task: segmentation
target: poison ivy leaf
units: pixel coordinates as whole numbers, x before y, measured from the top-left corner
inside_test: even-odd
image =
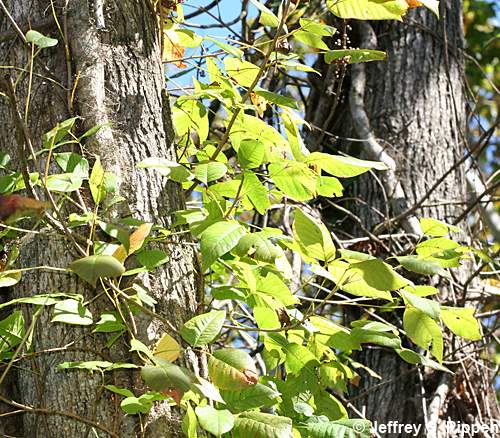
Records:
[[[167,160],[163,158],[154,157],[150,157],[138,163],[137,167],[142,168],[149,168],[153,169],[159,173],[163,176],[180,183],[191,180],[193,176],[187,168],[180,164],[173,161]]]
[[[26,34],[26,41],[34,44],[40,48],[46,48],[55,46],[58,42],[58,40],[46,36],[35,30],[29,30]]]
[[[218,410],[210,406],[204,406],[202,407],[198,406],[195,410],[200,426],[208,432],[218,437],[232,430],[234,423],[234,418],[231,412],[227,410]]]
[[[220,178],[226,174],[227,168],[225,164],[220,162],[210,162],[206,163],[201,163],[195,166],[194,171],[195,178],[204,183],[205,185]]]
[[[128,250],[123,244],[114,251],[113,255],[117,260],[123,263],[128,256],[134,253],[139,250],[142,246],[145,240],[150,233],[153,223],[144,223],[139,226],[128,238]]]
[[[62,169],[66,173],[70,173],[80,178],[85,179],[89,177],[89,164],[87,160],[79,154],[71,152],[66,152],[62,153],[55,153],[54,157],[57,163]]]
[[[220,403],[225,404],[225,402],[221,395],[219,390],[215,386],[214,384],[207,380],[200,377],[198,377],[198,383],[194,383],[194,385],[199,391],[202,394],[208,399]]]
[[[434,319],[438,320],[441,312],[439,303],[435,301],[418,296],[404,290],[401,290],[400,293],[404,299],[406,303],[407,303],[429,316]]]
[[[168,334],[164,333],[161,338],[157,342],[153,351],[154,356],[164,359],[170,362],[174,362],[178,358],[180,354],[180,346],[177,341]]]
[[[233,438],[292,438],[292,421],[290,418],[264,413],[250,411],[248,412],[243,412],[240,416],[236,418],[234,428],[232,432]]]
[[[326,262],[333,260],[335,256],[335,247],[329,231],[321,221],[296,208],[294,215],[293,232],[296,240],[306,255]]]
[[[397,20],[402,21],[402,17],[407,11],[409,6],[406,0],[327,0],[327,6],[333,14],[340,18],[346,19],[351,18],[362,20]]]
[[[353,438],[369,438],[372,436],[371,431],[371,423],[367,420],[355,419],[349,420],[330,421],[325,421],[311,422],[304,427],[311,438],[328,438],[332,437]]]
[[[153,404],[153,400],[151,400],[147,397],[142,396],[138,398],[134,396],[131,396],[126,398],[121,402],[120,406],[123,411],[128,414],[132,415],[143,414],[147,414],[150,410]]]
[[[444,307],[443,305],[441,316],[444,323],[455,335],[474,341],[482,339],[479,321],[474,316],[474,308],[462,308]]]
[[[258,379],[257,371],[253,359],[244,351],[232,348],[224,348],[215,351],[208,361],[209,376],[213,382],[218,388],[230,391],[237,391],[256,384]]]
[[[439,292],[438,289],[432,286],[419,285],[415,286],[411,285],[407,286],[403,289],[414,295],[421,296],[419,297],[424,297],[437,294]]]
[[[212,42],[218,46],[220,48],[229,54],[238,58],[242,58],[244,54],[244,52],[236,47],[230,45],[220,41],[215,38],[206,35],[205,39]]]
[[[120,276],[125,270],[124,266],[114,257],[106,255],[95,255],[93,256],[89,256],[75,261],[70,264],[70,269],[81,278],[95,287],[97,282],[97,279],[101,277],[107,277],[112,278]]]
[[[209,268],[217,259],[233,249],[238,243],[241,237],[246,234],[246,229],[236,221],[220,221],[208,227],[202,234],[200,244],[203,264],[203,269]]]
[[[443,237],[451,231],[456,232],[460,232],[460,229],[457,227],[435,219],[429,218],[421,218],[420,223],[423,233],[429,236],[436,237]]]
[[[284,254],[283,250],[278,246],[273,243],[271,239],[273,235],[264,231],[251,233],[241,237],[236,247],[234,248],[233,253],[241,257],[247,256],[247,255],[257,260],[272,264],[275,263],[276,258],[283,256]]]
[[[53,317],[51,322],[59,322],[74,325],[91,325],[93,322],[92,313],[84,305],[81,301],[70,299],[57,302],[54,307]]]
[[[224,59],[224,64],[227,74],[238,83],[241,87],[250,87],[253,83],[257,76],[260,70],[258,66],[247,61],[243,61],[237,58],[228,57]]]
[[[274,93],[264,89],[257,87],[253,90],[255,94],[264,98],[268,101],[281,106],[289,107],[294,109],[298,109],[297,101],[293,98]]]
[[[101,319],[96,323],[96,327],[93,331],[93,333],[104,333],[123,332],[126,330],[126,326],[123,323],[117,312],[105,312],[101,314]]]
[[[134,395],[131,391],[125,388],[120,388],[114,385],[104,385],[105,388],[114,393],[121,395],[125,397],[133,397]]]
[[[10,287],[16,284],[20,281],[22,277],[22,272],[20,271],[14,270],[10,270],[8,271],[0,272],[0,288],[9,287]],[[2,305],[0,305],[1,309]]]
[[[163,265],[169,261],[169,257],[164,251],[157,249],[150,250],[144,250],[136,254],[137,259],[142,266],[143,266],[148,270],[152,270],[158,267]]]
[[[269,387],[258,382],[257,384],[238,391],[222,391],[222,396],[232,411],[240,412],[251,409],[270,407],[278,403],[279,399],[280,393]]]
[[[336,60],[341,59],[347,58],[348,62],[351,63],[377,61],[386,60],[386,53],[382,51],[377,50],[361,49],[345,49],[341,50],[331,50],[325,53],[325,63],[330,64]]]
[[[425,275],[439,275],[443,277],[451,278],[449,273],[439,264],[431,260],[421,257],[413,255],[396,257],[395,257],[398,262],[406,269],[410,271]]]
[[[372,169],[381,170],[387,170],[387,166],[380,162],[363,160],[348,156],[335,155],[319,152],[314,152],[307,156],[304,162],[317,166],[328,174],[338,177],[346,178],[360,175]]]
[[[207,108],[199,101],[188,97],[177,99],[172,111],[173,125],[178,136],[190,138],[191,131],[195,131],[198,135],[200,141],[202,142],[207,139],[209,130],[209,124]]]
[[[50,306],[55,304],[59,302],[59,298],[64,297],[68,297],[68,294],[58,293],[52,294],[44,294],[36,295],[29,297],[20,298],[11,300],[7,302],[0,304],[0,309],[14,304],[31,304],[41,306]],[[0,285],[1,283],[1,277],[0,279]]]
[[[317,175],[304,163],[293,161],[283,161],[271,164],[269,167],[270,174],[274,182],[280,191],[287,196],[298,201],[304,201],[312,199],[315,195],[316,185],[316,179]]]
[[[253,139],[246,139],[241,141],[238,150],[238,154],[239,164],[245,169],[250,169],[259,167],[262,163],[264,159],[265,153],[265,147],[263,143],[257,140]]]
[[[299,29],[293,33],[293,38],[301,43],[314,48],[321,50],[328,50],[329,48],[327,44],[322,40],[322,36],[315,33],[304,30]]]
[[[432,344],[431,349],[433,355],[437,358],[439,362],[442,362],[443,348],[443,339],[441,329],[437,322],[426,314],[415,308],[407,307],[404,313],[403,320],[404,331],[405,330],[408,336],[414,343],[427,350],[429,349],[429,345]]]
[[[250,171],[244,171],[243,176],[244,178],[241,193],[242,196],[245,195],[253,206],[260,214],[264,214],[270,208],[271,204],[269,200],[269,195],[268,190],[254,173]]]
[[[265,26],[276,27],[279,25],[279,19],[274,13],[258,0],[250,0],[251,3],[260,11],[260,15],[259,22]]]
[[[195,316],[184,324],[180,331],[182,338],[192,346],[197,347],[205,345],[213,341],[218,335],[223,325],[226,315],[225,311],[215,310],[207,313]]]
[[[144,366],[141,370],[141,376],[150,388],[156,391],[162,392],[171,388],[177,389],[180,393],[184,393],[188,391],[193,383],[197,380],[194,374],[186,368],[175,365],[169,362],[157,358],[156,360],[159,364],[155,366],[150,365]]]
[[[20,344],[25,333],[24,325],[25,325],[23,314],[20,310],[16,310],[4,319],[0,321],[0,360],[1,360],[9,356],[6,352],[8,352],[15,347]]]
[[[198,438],[197,430],[198,424],[196,415],[190,403],[187,403],[187,408],[182,423],[182,430],[187,438]]]

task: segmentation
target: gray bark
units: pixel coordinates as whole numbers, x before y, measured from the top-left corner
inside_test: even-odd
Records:
[[[184,204],[180,187],[164,181],[158,174],[136,168],[137,163],[151,155],[175,160],[172,128],[161,61],[156,16],[148,1],[120,0],[105,2],[105,10],[95,13],[93,3],[82,0],[56,3],[56,12],[67,41],[68,59],[61,36],[54,24],[49,0],[11,0],[3,2],[19,26],[24,29],[28,23],[49,23],[43,30],[60,41],[57,47],[44,50],[35,66],[28,126],[36,149],[40,148],[41,135],[72,115],[81,116],[81,130],[100,124],[109,124],[85,145],[84,154],[92,161],[95,154],[100,156],[105,170],[114,172],[119,178],[119,194],[128,200],[113,212],[113,217],[130,214],[137,219],[168,225],[173,211],[183,208]],[[44,413],[21,413],[0,425],[0,434],[28,437],[82,437],[94,435],[90,426],[66,415],[68,413],[99,423],[117,436],[128,437],[141,434],[137,418],[123,415],[119,405],[121,398],[104,389],[102,376],[81,371],[56,371],[57,364],[66,361],[91,360],[133,361],[125,342],[119,342],[109,349],[105,346],[107,336],[91,334],[91,329],[50,323],[51,313],[49,309],[43,313],[35,328],[32,347],[34,352],[63,347],[74,341],[66,351],[40,353],[18,363],[17,370],[1,390],[4,396],[31,407],[45,409]],[[188,238],[180,238],[177,242],[161,246],[170,256],[168,264],[140,280],[152,291],[158,302],[155,311],[178,327],[196,312],[201,290],[196,257]],[[49,232],[45,235],[31,235],[20,239],[20,267],[43,265],[65,267],[78,256],[65,237]],[[80,293],[89,299],[97,294],[74,276],[34,270],[23,276],[22,282],[11,289],[9,298],[55,292]],[[165,405],[158,405],[145,421],[147,436],[181,436],[178,416]],[[13,157],[13,163],[20,163],[19,144],[13,119],[7,100],[2,96],[0,100],[0,146]],[[29,60],[30,51],[19,38],[0,38],[0,64],[24,68]],[[137,372],[117,372],[106,377],[104,382],[127,388],[138,394],[145,390]],[[168,329],[158,322],[142,318],[138,323],[139,335],[147,344]],[[98,298],[90,307],[96,321],[101,311],[112,309],[106,298]],[[27,76],[25,73],[15,90],[23,111],[27,93]],[[5,37],[12,29],[11,24],[0,11],[0,31]],[[28,326],[34,310],[24,305],[23,310]],[[195,356],[183,359],[191,366],[199,369]],[[20,72],[10,68],[8,75],[15,80]],[[75,100],[71,100],[72,87],[76,85]],[[46,79],[49,74],[60,86]],[[14,408],[1,405],[3,411]],[[98,429],[99,436],[109,436]]]
[[[396,163],[396,175],[403,188],[406,206],[411,206],[421,199],[438,179],[462,157],[465,149],[466,120],[462,50],[464,46],[460,1],[445,1],[440,21],[427,10],[410,11],[404,23],[392,22],[372,23],[378,38],[377,49],[387,51],[387,62],[375,62],[365,65],[366,73],[364,104],[374,137]],[[465,423],[487,423],[490,418],[498,418],[498,408],[487,365],[472,348],[454,354],[461,342],[448,336],[445,352],[448,360],[465,360],[459,366],[451,365],[456,374],[450,377],[427,371],[421,375],[394,354],[377,349],[365,351],[358,360],[382,375],[382,382],[364,374],[359,387],[352,394],[354,405],[370,419],[384,424],[394,420],[404,423],[425,424],[429,430],[420,436],[445,437],[444,423],[448,418]],[[318,82],[310,97],[308,119],[336,136],[366,139],[367,135],[356,130],[349,108],[349,88],[354,81],[347,76],[341,102],[333,117],[328,117],[328,103],[335,101],[333,81],[339,66],[324,66],[323,74],[330,81]],[[391,200],[391,192],[380,188],[386,184],[369,175],[357,179],[349,189],[349,195],[362,200],[351,205],[351,210],[361,219],[365,229],[373,230],[376,225],[400,212]],[[424,203],[440,203],[447,200],[466,200],[464,167],[456,167]],[[433,217],[451,223],[460,214],[461,206],[443,204],[420,209],[415,213],[420,217]],[[440,283],[440,301],[449,305],[459,305],[471,297],[463,297],[460,287]],[[369,146],[362,142],[337,141],[329,145],[357,156],[375,158],[366,152]],[[456,270],[457,283],[463,282],[471,272],[469,265]],[[374,243],[359,249],[387,256],[387,251]],[[315,148],[320,137],[329,139],[316,131],[308,139]],[[354,222],[351,231],[354,236],[366,235]],[[467,236],[454,236],[467,243]],[[392,225],[390,231],[396,230],[398,225]],[[465,359],[464,351],[471,354]],[[391,436],[408,436],[403,433]]]

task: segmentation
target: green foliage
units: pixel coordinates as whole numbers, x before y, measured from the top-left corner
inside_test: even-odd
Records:
[[[184,413],[182,428],[187,437],[196,438],[202,430],[216,436],[268,438],[311,437],[370,437],[370,421],[348,418],[348,412],[338,399],[359,376],[356,368],[377,374],[354,361],[352,353],[372,345],[388,349],[408,363],[443,371],[443,325],[455,335],[468,340],[481,340],[481,328],[471,309],[442,306],[431,297],[440,291],[429,283],[431,275],[450,281],[451,271],[470,255],[470,250],[448,236],[461,230],[431,217],[420,221],[425,236],[404,255],[382,257],[338,247],[338,239],[305,202],[340,196],[350,179],[367,172],[385,172],[384,163],[324,152],[309,152],[304,145],[300,105],[295,98],[259,87],[263,74],[272,74],[273,69],[315,71],[290,56],[272,50],[272,57],[259,58],[245,46],[237,47],[210,37],[203,38],[191,31],[175,29],[183,47],[213,42],[224,53],[206,59],[206,82],[193,80],[193,94],[180,96],[171,105],[178,152],[176,158],[144,157],[137,172],[154,172],[183,187],[190,198],[185,209],[175,212],[175,222],[153,217],[155,224],[136,220],[111,208],[125,201],[115,193],[119,182],[98,156],[64,150],[65,145],[81,146],[101,127],[77,135],[77,118],[63,121],[43,137],[43,157],[54,162],[63,173],[30,176],[34,183],[56,198],[59,214],[72,202],[65,224],[73,233],[79,254],[67,269],[55,268],[59,273],[83,280],[91,294],[78,295],[63,291],[33,291],[37,294],[3,303],[0,308],[16,305],[53,306],[51,322],[88,327],[92,336],[105,336],[108,348],[120,340],[128,345],[137,364],[96,360],[59,363],[60,371],[81,370],[102,373],[138,368],[147,391],[140,394],[109,384],[102,387],[122,398],[120,406],[127,415],[146,415],[157,401],[174,400]],[[178,328],[155,311],[159,294],[171,291],[150,292],[142,285],[143,276],[164,275],[179,254],[168,245],[197,245],[205,296],[198,313]],[[340,62],[349,63],[385,60],[385,52],[359,49],[330,50],[329,40],[338,30],[319,21],[301,17],[289,36],[296,45],[324,53],[326,63]],[[338,18],[401,20],[408,8],[407,1],[331,1],[326,4]],[[335,295],[344,300],[338,306],[357,304],[357,297],[384,316],[390,312],[403,317],[402,327],[368,318],[372,311],[345,327],[337,316],[323,311]],[[21,311],[15,310],[0,323],[0,360],[11,360],[27,331]],[[139,340],[130,318],[143,313],[164,323],[165,332],[155,347]],[[185,353],[208,355],[208,381],[174,362]],[[0,192],[10,194],[25,188],[25,180],[15,171],[0,179]],[[250,1],[259,10],[259,22],[267,28],[278,28],[281,18],[257,0]],[[0,276],[0,287],[11,287],[22,281],[21,270],[14,268],[14,255]],[[40,48],[50,47],[56,41],[30,30],[26,39]],[[226,114],[216,129],[209,116],[214,101]],[[6,248],[13,247],[21,227],[1,235]],[[95,295],[109,299],[108,309],[90,307]],[[266,52],[271,42],[263,38],[251,50]],[[196,242],[179,242],[178,236],[190,231]],[[246,341],[260,356],[257,368],[254,354],[245,351]],[[421,1],[437,14],[437,1]],[[0,165],[8,169],[9,157],[0,155]],[[273,118],[262,115],[270,108]]]

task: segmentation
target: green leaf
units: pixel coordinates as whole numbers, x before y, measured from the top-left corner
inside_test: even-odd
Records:
[[[125,397],[132,397],[135,395],[128,389],[124,388],[120,388],[114,385],[104,385],[105,388],[114,393],[121,395]]]
[[[224,348],[215,351],[209,358],[208,365],[209,375],[214,384],[221,389],[232,391],[237,391],[256,384],[258,379],[257,372],[253,359],[244,351],[232,348]]]
[[[223,326],[226,315],[225,311],[214,310],[204,314],[198,315],[186,322],[180,330],[181,337],[192,346],[197,347],[205,345],[213,341],[218,335]]]
[[[206,406],[202,407],[198,406],[195,410],[200,425],[203,429],[212,434],[219,437],[233,429],[234,423],[234,418],[231,412],[227,410],[218,410],[210,406]]]
[[[90,371],[100,371],[113,365],[113,362],[103,361],[79,361],[77,362],[66,362],[60,363],[57,367],[57,369],[61,370],[74,369],[78,369]]]
[[[409,307],[404,311],[403,322],[404,329],[408,336],[414,343],[427,350],[429,349],[429,345],[432,343],[431,351],[438,361],[442,363],[443,347],[443,339],[441,329],[437,322],[429,316],[417,309]]]
[[[227,173],[227,168],[225,164],[220,162],[210,162],[206,163],[202,163],[195,166],[194,171],[195,178],[204,183],[205,185],[222,177]]]
[[[441,312],[439,303],[435,301],[418,296],[404,290],[400,290],[400,295],[404,298],[405,302],[429,316],[434,319],[438,320]]]
[[[45,36],[39,32],[35,30],[29,30],[25,36],[27,42],[32,43],[41,48],[45,48],[52,47],[58,44],[58,40]]]
[[[229,54],[238,58],[242,58],[244,54],[244,52],[236,47],[230,45],[220,41],[212,37],[206,35],[205,39],[212,42],[218,46],[220,48]]]
[[[134,396],[131,396],[126,398],[121,402],[120,406],[123,411],[128,414],[132,415],[143,414],[148,414],[153,404],[153,401],[146,397],[142,396],[138,398]]]
[[[233,249],[238,243],[241,237],[246,234],[246,229],[236,221],[220,221],[210,226],[202,233],[200,245],[202,257],[202,264],[204,270],[210,267],[217,259]]]
[[[240,412],[251,409],[259,408],[270,407],[278,403],[280,393],[271,388],[260,383],[238,391],[222,391],[222,396],[232,411]]]
[[[92,313],[84,306],[82,302],[74,299],[69,299],[57,302],[54,307],[53,317],[51,322],[59,322],[74,325],[91,325],[93,322]]]
[[[241,194],[246,196],[254,207],[260,214],[264,214],[271,205],[269,199],[269,195],[268,190],[254,173],[250,171],[244,171],[243,175],[244,179]]]
[[[3,288],[10,287],[16,284],[21,280],[22,276],[22,271],[11,270],[7,272],[0,272],[0,288]]]
[[[278,105],[283,106],[289,107],[294,109],[298,109],[298,105],[296,100],[290,97],[285,96],[275,93],[269,91],[258,87],[254,88],[254,93],[264,98],[268,101]]]
[[[54,157],[57,163],[62,169],[66,173],[70,173],[83,179],[89,178],[89,169],[90,169],[88,161],[80,155],[72,152],[65,152],[63,153],[55,153]]]
[[[283,192],[286,196],[298,201],[304,201],[312,199],[315,195],[316,185],[317,184],[316,175],[305,163],[285,160],[269,165],[269,171],[271,176],[278,189]]]
[[[319,152],[314,152],[305,158],[305,162],[317,166],[327,173],[337,177],[347,178],[357,176],[366,172],[372,169],[381,170],[387,170],[387,166],[380,162],[363,160],[348,156],[335,155]]]
[[[351,18],[362,20],[397,20],[402,21],[402,16],[408,11],[408,4],[406,0],[327,0],[327,6],[333,14],[340,18],[346,19]]]
[[[75,261],[70,264],[70,269],[81,278],[95,287],[97,282],[97,279],[101,277],[107,277],[112,278],[120,276],[125,270],[124,266],[114,257],[106,255],[95,255],[93,256],[89,256]]]
[[[278,246],[273,243],[271,239],[273,234],[262,231],[260,232],[251,233],[242,237],[233,251],[233,253],[241,257],[249,255],[251,257],[257,260],[272,264],[275,263],[276,258],[283,256],[284,254],[283,250]]]
[[[335,60],[347,58],[349,63],[367,62],[374,61],[381,61],[386,59],[386,53],[382,51],[377,50],[361,49],[346,49],[342,50],[331,50],[325,53],[325,63],[330,64]]]
[[[253,83],[257,76],[260,70],[260,68],[254,64],[246,61],[243,61],[237,58],[228,57],[224,59],[224,64],[227,74],[238,83],[241,87],[250,87]]]
[[[243,412],[240,416],[236,418],[234,428],[232,434],[234,438],[292,438],[292,421],[290,418],[264,413],[250,411],[248,412]]]
[[[321,221],[296,208],[294,215],[293,232],[296,240],[304,253],[308,256],[327,262],[327,263],[335,258],[335,247],[330,233],[326,227]]]
[[[96,323],[96,327],[93,331],[93,333],[105,333],[122,332],[126,330],[126,326],[123,323],[117,312],[103,312],[101,315],[101,319]]]
[[[263,143],[257,140],[251,139],[244,139],[240,144],[238,151],[238,155],[239,163],[243,169],[250,169],[259,167],[262,163],[264,159],[265,152],[265,148]]]
[[[196,415],[190,403],[187,403],[187,409],[182,422],[182,430],[187,438],[198,438],[197,429],[198,424]]]
[[[443,305],[441,316],[444,323],[450,330],[453,334],[474,341],[482,339],[480,325],[478,321],[474,316],[474,308],[464,308],[444,307]]]
[[[421,218],[420,223],[423,233],[429,236],[438,237],[443,237],[451,231],[456,232],[460,232],[460,230],[457,226],[450,225],[442,221],[430,218]]]
[[[158,172],[163,176],[180,183],[191,180],[193,177],[192,173],[185,167],[182,165],[173,161],[167,160],[163,158],[154,157],[150,157],[138,163],[137,167],[142,168],[149,168],[153,169]]]
[[[362,272],[350,269],[351,264],[337,260],[336,260],[328,265],[328,271],[331,277],[339,287],[342,290],[356,296],[380,298],[392,301],[392,297],[389,290],[380,290],[380,286],[374,287],[368,283],[362,274]],[[368,276],[367,278],[371,281],[376,280]]]
[[[348,420],[347,420],[310,422],[305,428],[310,438],[331,438],[335,437],[350,438],[369,438],[372,436],[371,431],[371,422],[367,420],[356,419]]]
[[[163,265],[169,261],[169,257],[164,251],[156,249],[150,250],[144,250],[136,254],[136,257],[140,264],[148,270],[152,270],[158,267]]]
[[[259,22],[265,26],[273,27],[277,27],[279,24],[279,20],[277,16],[269,9],[265,6],[258,0],[250,0],[251,3],[261,12]]]
[[[403,256],[397,257],[394,258],[406,269],[410,271],[425,275],[439,275],[444,277],[451,278],[449,273],[439,264],[432,260],[426,259],[418,256],[412,255],[407,256]]]
[[[199,101],[188,97],[178,98],[172,111],[173,126],[176,132],[177,136],[182,137],[186,136],[190,140],[190,134],[192,130],[197,133],[201,142],[205,141],[208,137],[209,127],[208,113],[206,107]]]
[[[308,46],[321,50],[328,50],[329,48],[327,44],[322,40],[322,36],[315,33],[300,29],[293,33],[294,39]]]
[[[100,160],[100,157],[96,157],[96,160],[93,166],[92,171],[90,175],[89,181],[89,185],[93,200],[96,204],[100,204],[104,198],[106,194],[104,187],[104,177],[105,173]]]
[[[65,173],[63,174],[57,174],[49,175],[47,179],[47,188],[51,191],[66,193],[75,191],[79,189],[83,183],[83,179],[79,176],[72,173]]]
[[[24,324],[25,326],[23,315],[20,310],[16,310],[0,322],[0,360],[9,356],[4,354],[20,344],[25,333]]]
[[[14,304],[30,304],[42,306],[48,306],[56,304],[60,300],[55,298],[68,297],[68,294],[58,293],[52,294],[45,294],[35,295],[31,297],[27,297],[10,300],[10,301],[0,304],[0,309]]]
[[[155,366],[150,365],[144,366],[141,370],[141,376],[150,388],[156,391],[162,392],[169,388],[174,388],[183,393],[189,390],[191,386],[196,380],[196,378],[193,373],[186,368],[175,365],[165,360],[159,359],[157,357],[156,361],[160,364]]]

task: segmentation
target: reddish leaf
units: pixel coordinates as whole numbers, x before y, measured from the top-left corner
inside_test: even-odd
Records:
[[[40,214],[41,212],[49,207],[49,203],[17,195],[0,195],[0,220],[4,221],[13,217],[11,216],[27,213],[35,213]]]

